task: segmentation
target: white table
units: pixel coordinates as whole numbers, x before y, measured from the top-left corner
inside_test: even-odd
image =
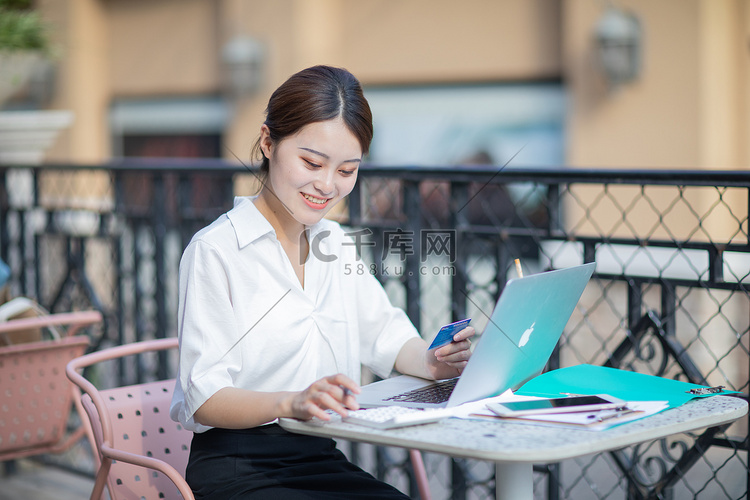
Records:
[[[644,442],[664,438],[671,435],[729,423],[747,414],[749,405],[742,399],[726,396],[714,396],[691,401],[677,408],[667,410],[652,416],[603,431],[592,431],[515,423],[498,420],[464,420],[452,418],[436,423],[390,430],[379,430],[338,421],[330,423],[304,422],[291,419],[282,419],[279,425],[291,432],[356,441],[379,445],[412,448],[451,456],[492,461],[496,463],[496,495],[498,500],[533,500],[533,483],[532,472],[534,463],[552,463],[585,455],[609,451]]]

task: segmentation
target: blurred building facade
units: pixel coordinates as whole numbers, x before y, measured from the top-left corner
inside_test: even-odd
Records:
[[[728,169],[750,170],[750,0],[140,0],[36,0],[36,5],[50,25],[59,55],[51,108],[74,111],[73,125],[63,131],[45,160],[73,167],[40,169],[38,203],[32,198],[31,172],[26,172],[28,197],[12,204],[8,234],[21,278],[34,283],[44,303],[67,306],[66,286],[84,271],[98,300],[110,319],[110,339],[122,343],[176,332],[176,273],[180,254],[195,229],[209,223],[230,200],[230,191],[248,194],[233,172],[173,172],[156,162],[144,173],[106,162],[120,156],[175,157],[217,157],[248,162],[270,92],[294,72],[317,63],[348,67],[363,83],[375,115],[376,134],[370,158],[372,164],[404,166],[413,180],[407,187],[396,169],[373,169],[375,175],[363,175],[352,224],[380,230],[451,227],[451,200],[474,200],[465,213],[471,245],[461,245],[467,282],[453,280],[453,273],[402,283],[399,275],[386,280],[386,291],[428,332],[453,319],[448,315],[476,316],[461,290],[474,290],[481,306],[490,307],[507,276],[509,258],[522,256],[528,271],[572,265],[584,258],[596,260],[606,278],[590,294],[562,352],[562,365],[583,362],[599,364],[623,342],[623,331],[641,324],[642,310],[660,310],[665,331],[683,343],[709,381],[747,392],[748,313],[747,194],[743,173],[724,185],[720,173],[692,184],[676,173],[672,183],[655,173],[641,172],[624,181],[619,170],[591,181],[578,168],[676,169]],[[414,174],[413,166],[504,164],[564,169],[554,178],[517,172],[488,186],[483,175],[472,176],[468,186],[460,171],[435,169]],[[635,65],[619,83],[605,77],[600,52],[608,46],[596,37],[609,32],[608,44],[635,50]],[[747,493],[747,457],[735,450],[729,467],[710,467],[706,475],[722,489]],[[598,470],[582,464],[579,473],[565,473],[563,481],[597,489]],[[125,213],[115,204],[115,191],[125,198]],[[555,234],[538,231],[554,224]],[[538,214],[558,214],[540,221]]]
[[[59,52],[56,89],[51,107],[75,111],[75,123],[62,134],[47,160],[95,164],[115,156],[217,156],[248,161],[270,92],[291,74],[314,63],[344,66],[358,76],[367,89],[478,85],[559,86],[564,99],[560,163],[575,167],[680,168],[731,169],[750,167],[750,0],[483,0],[450,1],[446,0],[274,0],[40,0],[37,5],[51,26]],[[594,36],[609,5],[635,16],[639,25],[640,61],[635,79],[617,86],[606,82],[599,60]],[[492,158],[498,164],[508,158]]]

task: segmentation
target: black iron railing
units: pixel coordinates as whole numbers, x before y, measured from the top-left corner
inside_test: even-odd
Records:
[[[733,389],[747,397],[750,375],[750,172],[509,169],[487,166],[442,168],[365,166],[346,206],[336,214],[361,247],[363,271],[377,275],[396,304],[404,308],[426,337],[435,333],[441,324],[470,315],[481,332],[483,312],[489,312],[519,258],[527,273],[595,261],[598,267],[551,360],[550,368],[581,363],[601,364]],[[175,334],[177,267],[182,250],[194,233],[231,207],[233,194],[252,194],[253,175],[243,167],[217,161],[129,160],[98,166],[59,166],[3,168],[0,219],[0,256],[12,266],[12,294],[33,296],[53,311],[94,307],[105,313],[106,325],[92,336],[94,348]],[[728,427],[711,429],[699,435],[687,434],[611,453],[537,466],[537,495],[549,498],[746,498],[750,476],[748,465],[748,422],[746,418]],[[427,464],[436,498],[492,498],[494,469],[486,463],[427,455]],[[400,451],[344,443],[347,452],[366,467],[416,496],[408,475],[407,456]],[[174,359],[153,357],[118,366],[111,372],[120,384],[174,373]]]

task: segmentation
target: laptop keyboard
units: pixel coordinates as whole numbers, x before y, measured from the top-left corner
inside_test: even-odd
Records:
[[[408,402],[440,404],[448,400],[458,381],[458,377],[448,380],[410,391],[385,399],[385,401]]]

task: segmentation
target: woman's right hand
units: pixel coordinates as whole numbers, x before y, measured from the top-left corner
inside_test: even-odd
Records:
[[[331,410],[343,416],[347,416],[347,409],[355,410],[360,409],[355,396],[361,392],[359,386],[350,378],[342,374],[336,374],[316,381],[303,391],[292,395],[290,403],[292,417],[301,420],[308,420],[315,417],[328,422],[331,417],[325,410]]]
[[[316,417],[326,421],[330,420],[330,415],[325,410],[331,410],[343,416],[347,416],[347,408],[353,410],[359,409],[355,396],[361,392],[359,386],[343,373],[319,379],[302,392],[257,392],[231,387],[222,388],[209,398],[195,413],[195,421],[208,426],[232,429],[240,429],[254,427],[270,422],[278,418],[288,417],[306,420]]]

